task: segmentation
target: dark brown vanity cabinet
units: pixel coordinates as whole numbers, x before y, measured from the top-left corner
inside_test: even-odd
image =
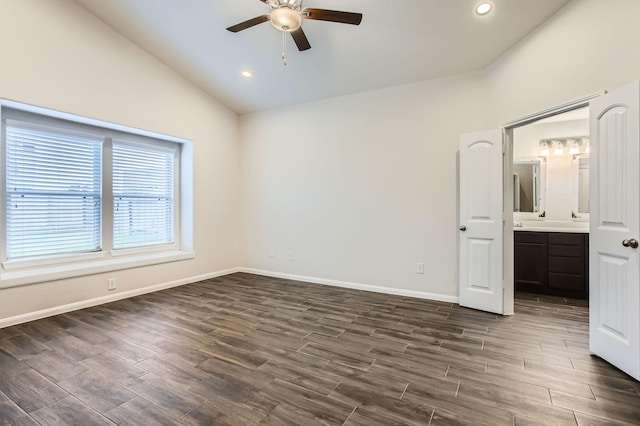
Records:
[[[537,232],[519,231],[514,233],[514,274],[516,291],[556,295],[577,298],[588,298],[588,233]]]
[[[514,252],[514,265],[515,287],[516,291],[520,291],[536,293],[541,293],[547,286],[547,233],[535,232],[515,232],[514,239],[515,243]]]

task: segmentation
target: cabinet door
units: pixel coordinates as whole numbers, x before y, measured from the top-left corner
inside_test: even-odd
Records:
[[[533,292],[537,293],[543,292],[547,285],[547,255],[546,234],[542,233],[517,232],[515,235],[514,260],[514,272],[516,291]]]

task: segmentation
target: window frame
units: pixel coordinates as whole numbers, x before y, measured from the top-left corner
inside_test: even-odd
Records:
[[[126,269],[194,258],[193,245],[193,141],[134,128],[7,100],[0,98],[0,123],[2,127],[0,148],[0,161],[2,165],[0,179],[0,288],[4,288],[47,281]],[[102,248],[98,251],[6,260],[6,167],[6,119],[21,121],[64,131],[98,135],[103,138],[102,171]],[[170,147],[174,150],[174,243],[117,249],[113,249],[113,237],[112,146],[113,140],[134,145]]]

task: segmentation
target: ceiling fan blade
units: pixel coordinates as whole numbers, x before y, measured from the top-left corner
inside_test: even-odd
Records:
[[[312,8],[305,8],[302,12],[302,16],[307,19],[327,21],[356,25],[361,24],[363,14],[358,13]]]
[[[292,32],[291,33],[292,36],[299,50],[299,51],[303,51],[307,50],[311,48],[311,46],[302,28],[303,27],[301,27],[296,30]]]
[[[265,22],[269,21],[270,15],[266,14],[266,15],[259,16],[240,23],[227,28],[228,31],[236,33],[259,24]]]

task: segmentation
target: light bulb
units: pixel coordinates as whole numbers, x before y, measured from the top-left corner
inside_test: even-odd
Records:
[[[544,157],[550,156],[549,155],[549,148],[547,143],[545,142],[541,142],[540,145],[540,151],[539,156]]]
[[[574,141],[571,146],[570,149],[569,153],[572,155],[576,155],[580,154],[580,150],[578,145],[577,142]]]

